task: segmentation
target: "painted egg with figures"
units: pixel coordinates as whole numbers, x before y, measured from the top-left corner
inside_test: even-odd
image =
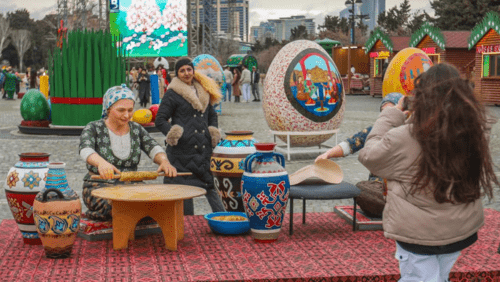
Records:
[[[219,86],[221,90],[221,94],[225,97],[226,87],[226,83],[224,73],[222,67],[216,58],[210,55],[206,54],[201,54],[193,59],[193,64],[196,72],[200,72],[213,79]]]
[[[304,40],[297,40],[285,45],[274,58],[268,70],[264,84],[263,109],[268,126],[274,131],[303,132],[318,132],[337,129],[342,122],[345,108],[345,95],[341,76],[334,62],[325,50],[318,44],[312,41]],[[329,139],[334,133],[305,135],[290,135],[290,146],[302,147],[319,145]],[[286,142],[286,136],[282,135],[280,139]]]
[[[431,60],[421,49],[410,47],[398,52],[391,61],[386,70],[383,81],[382,94],[384,97],[388,94],[394,92],[398,92],[406,96],[411,94],[411,93],[414,88],[414,79],[419,75],[429,69],[433,64]]]

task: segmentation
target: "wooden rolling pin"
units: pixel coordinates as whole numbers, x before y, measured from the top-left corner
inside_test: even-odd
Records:
[[[160,176],[164,176],[164,172],[160,172],[160,173],[153,171],[130,171],[126,172],[122,172],[121,174],[116,174],[111,178],[114,179],[119,179],[119,181],[125,182],[130,181],[134,181],[153,180]],[[183,176],[192,175],[192,173],[190,172],[179,172],[178,171],[177,176]],[[93,175],[92,174],[91,179],[104,179],[99,175]]]

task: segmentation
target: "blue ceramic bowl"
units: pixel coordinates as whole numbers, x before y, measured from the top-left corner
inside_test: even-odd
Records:
[[[246,214],[242,212],[214,212],[216,213],[211,213],[204,216],[207,221],[210,228],[214,233],[229,235],[234,235],[246,233],[250,230],[250,224],[248,218]],[[223,221],[211,219],[214,217],[217,216],[228,216],[230,215],[236,215],[245,217],[248,221]]]

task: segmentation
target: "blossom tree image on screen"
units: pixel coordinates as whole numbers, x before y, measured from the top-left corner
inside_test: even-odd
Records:
[[[125,18],[121,14],[116,23],[120,32],[123,37],[121,44],[128,53],[132,55],[145,55],[164,56],[167,49],[169,53],[173,50],[179,49],[187,46],[187,23],[186,2],[175,0],[132,0],[130,6],[121,8],[119,13],[126,13]],[[123,19],[127,28],[124,28]]]

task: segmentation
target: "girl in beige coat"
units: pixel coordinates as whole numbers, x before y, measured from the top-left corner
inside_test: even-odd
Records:
[[[484,223],[483,209],[481,199],[483,190],[491,199],[492,195],[492,182],[499,184],[493,170],[488,144],[488,134],[491,127],[484,108],[474,95],[470,83],[460,78],[456,68],[448,64],[437,64],[422,74],[415,81],[414,96],[411,103],[412,113],[410,119],[405,119],[409,112],[403,112],[402,98],[396,107],[384,109],[375,123],[359,156],[359,161],[373,173],[387,180],[388,191],[383,216],[384,236],[396,241],[396,257],[399,261],[402,281],[448,281],[449,273],[461,250],[471,245],[478,239],[477,232]]]

